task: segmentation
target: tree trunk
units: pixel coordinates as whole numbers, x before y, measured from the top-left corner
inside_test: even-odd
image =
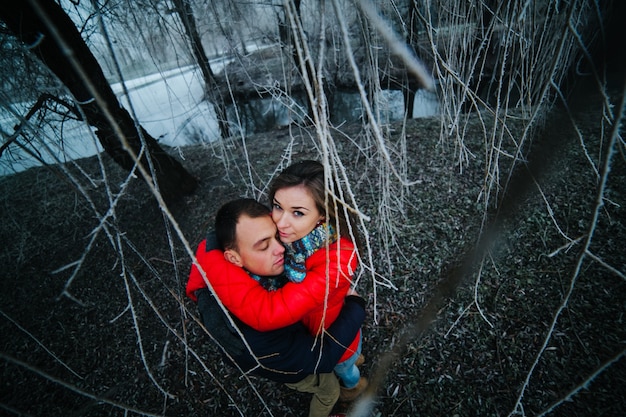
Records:
[[[222,138],[226,138],[230,136],[227,118],[226,107],[220,93],[212,71],[196,25],[194,15],[189,0],[173,0],[174,6],[182,22],[193,51],[194,56],[202,72],[205,83],[205,89],[209,92],[210,100],[214,104],[220,131]]]
[[[417,5],[415,1],[411,1],[409,5],[408,16],[409,25],[408,32],[406,36],[406,44],[412,49],[416,56],[418,55],[419,29],[419,12],[417,9]],[[417,89],[414,82],[412,84],[410,75],[405,72],[405,82],[406,84],[402,89],[404,97],[405,113],[405,119],[412,119],[415,98]]]
[[[290,7],[284,6],[285,12],[285,19],[284,23],[279,21],[279,34],[282,31],[281,41],[287,40],[291,46],[292,57],[294,64],[299,71],[303,79],[306,78],[313,89],[314,98],[307,95],[309,107],[308,108],[308,120],[314,122],[314,108],[323,102],[320,98],[321,94],[327,94],[326,99],[332,95],[324,88],[327,86],[320,86],[317,82],[317,70],[314,65],[313,61],[313,57],[306,57],[301,62],[298,52],[298,47],[302,47],[304,43],[309,41],[294,33],[290,20],[289,14],[291,14],[298,27],[302,28],[301,7],[301,0],[290,0]],[[330,103],[326,100],[329,113],[331,107],[329,107]]]
[[[25,0],[6,3],[0,9],[0,18],[16,36],[20,40],[25,43],[64,84],[72,94],[83,112],[89,124],[96,129],[96,134],[106,152],[124,169],[131,170],[134,166],[134,161],[127,151],[123,148],[122,141],[117,132],[120,132],[136,155],[143,154],[139,162],[148,170],[148,157],[151,158],[156,176],[156,180],[163,197],[170,200],[193,192],[197,186],[197,180],[187,172],[181,164],[162,149],[154,138],[133,120],[128,112],[121,106],[104,75],[99,64],[69,17],[56,2],[47,0]],[[91,93],[90,84],[96,92],[96,97]],[[142,138],[146,148],[142,153]]]

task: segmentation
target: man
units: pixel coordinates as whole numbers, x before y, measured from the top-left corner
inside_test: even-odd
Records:
[[[292,389],[313,394],[308,417],[327,417],[339,397],[339,383],[332,370],[358,331],[364,319],[364,300],[356,296],[348,296],[340,316],[326,332],[321,340],[316,340],[300,322],[275,330],[260,332],[246,325],[235,317],[231,317],[253,352],[252,356],[206,286],[199,270],[193,265],[186,293],[197,302],[205,326],[240,368],[271,380],[284,383]],[[225,258],[231,263],[244,269],[267,290],[277,289],[285,282],[282,276],[284,265],[284,248],[276,238],[277,230],[269,214],[269,209],[253,199],[239,199],[227,203],[218,211],[215,222],[215,235],[211,235],[199,245],[196,257],[202,267],[208,252],[217,247],[223,250]]]

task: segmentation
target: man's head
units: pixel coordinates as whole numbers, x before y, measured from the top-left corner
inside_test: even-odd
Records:
[[[281,274],[284,269],[284,248],[277,238],[277,229],[271,218],[269,209],[265,206],[253,199],[236,199],[225,204],[218,210],[215,220],[215,230],[217,241],[224,252],[225,258],[230,262],[245,269],[249,272],[261,276],[273,276]]]

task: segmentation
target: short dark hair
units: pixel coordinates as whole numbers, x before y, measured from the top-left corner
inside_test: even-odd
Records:
[[[261,203],[251,198],[239,198],[225,203],[217,212],[214,225],[217,242],[222,250],[233,249],[237,250],[236,231],[236,227],[239,220],[242,215],[246,215],[251,218],[257,218],[270,215],[270,209]]]

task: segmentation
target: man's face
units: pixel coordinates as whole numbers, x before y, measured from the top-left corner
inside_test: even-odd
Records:
[[[236,232],[237,250],[229,249],[224,252],[225,258],[232,263],[238,266],[245,268],[248,272],[261,276],[273,276],[281,274],[284,269],[284,253],[285,249],[277,238],[277,229],[270,215],[264,216],[257,218],[251,218],[246,215],[242,215],[239,219],[236,228]]]

